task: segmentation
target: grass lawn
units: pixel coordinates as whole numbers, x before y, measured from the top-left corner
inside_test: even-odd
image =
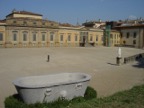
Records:
[[[84,98],[80,97],[75,99],[71,101],[63,100],[65,101],[59,100],[57,102],[51,103],[46,103],[42,104],[38,103],[34,105],[27,105],[11,96],[7,98],[6,97],[5,104],[5,108],[144,108],[144,85],[139,85],[141,86],[136,86],[129,90],[124,91],[116,93],[113,95],[108,97],[100,98],[94,98],[90,100],[88,100]]]
[[[111,96],[103,98],[94,99],[79,103],[76,103],[69,106],[69,108],[144,108],[144,85],[140,85],[142,86],[137,86],[132,88],[132,89],[120,92],[117,93]]]

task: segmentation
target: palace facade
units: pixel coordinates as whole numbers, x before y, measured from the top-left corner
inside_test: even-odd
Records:
[[[144,23],[142,24],[140,24],[136,23],[138,24],[124,25],[123,25],[116,27],[120,32],[121,34],[121,44],[124,46],[133,47],[140,48],[144,48]]]
[[[43,19],[41,14],[31,13],[33,12],[21,11],[12,11],[8,16],[7,14],[6,19],[2,20],[0,20],[0,47],[6,48],[10,48],[17,47],[15,48],[28,47],[79,47],[94,46],[92,47],[98,46],[102,46],[104,42],[104,30],[100,28],[81,26],[74,26],[67,24],[61,24],[57,22],[53,21],[50,21],[46,19]],[[121,43],[120,32],[112,29],[111,34],[111,39],[110,37],[111,46],[119,45]]]

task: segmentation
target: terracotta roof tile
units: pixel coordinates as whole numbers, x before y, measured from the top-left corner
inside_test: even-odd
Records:
[[[58,25],[66,27],[77,27],[73,25],[68,23],[61,23]]]
[[[116,28],[125,28],[138,27],[144,27],[144,24],[136,24],[135,25],[131,25],[119,26],[114,27]]]
[[[0,20],[0,23],[6,23],[6,20]]]
[[[15,11],[6,16],[7,17],[13,14],[23,14],[28,15],[32,15],[43,16],[41,14],[33,13],[34,12],[22,11]]]

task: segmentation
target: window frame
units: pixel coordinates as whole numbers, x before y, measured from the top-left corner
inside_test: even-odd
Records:
[[[38,40],[36,38],[36,33],[33,33],[33,41],[34,41]]]
[[[98,41],[99,37],[98,39],[98,35],[96,35],[96,41]]]
[[[42,35],[42,41],[45,41],[46,40],[46,36],[44,32]]]
[[[45,26],[47,24],[44,22],[42,22],[42,25]]]
[[[126,34],[126,38],[129,38],[130,34],[128,31]]]
[[[23,25],[27,25],[27,21],[23,21]]]
[[[136,38],[137,36],[137,32],[134,32],[133,34],[133,38]]]
[[[133,40],[133,45],[136,45],[136,40]]]
[[[23,41],[27,41],[27,33],[23,33]]]
[[[3,41],[3,33],[0,32],[0,41]]]
[[[78,35],[75,35],[75,41],[78,41]]]
[[[71,35],[69,33],[68,37],[68,41],[71,41]]]
[[[63,34],[61,34],[60,37],[60,41],[63,41]]]
[[[93,35],[90,35],[90,42],[94,41],[93,40]]]
[[[54,41],[54,33],[52,31],[50,34],[50,41]]]
[[[15,20],[14,19],[13,24],[16,24],[18,22]]]
[[[34,20],[33,25],[37,25],[37,22],[35,21]]]
[[[13,33],[13,41],[17,41],[17,33]]]

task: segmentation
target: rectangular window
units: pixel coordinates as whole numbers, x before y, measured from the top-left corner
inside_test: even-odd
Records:
[[[54,39],[54,34],[52,33],[50,33],[50,41],[53,41]]]
[[[136,44],[136,40],[133,40],[133,44],[135,45]]]
[[[121,39],[122,37],[123,39],[124,33],[119,34],[121,35]]]
[[[90,37],[90,41],[93,41],[93,36],[91,35]]]
[[[17,41],[17,34],[15,32],[13,35],[13,41]]]
[[[25,21],[23,21],[23,25],[26,25],[28,23]]]
[[[71,35],[68,35],[68,41],[71,41]]]
[[[34,25],[36,25],[36,22],[33,22]]]
[[[36,41],[36,34],[33,34],[33,41]]]
[[[124,39],[123,44],[126,44],[126,41]]]
[[[14,24],[16,24],[16,21],[13,21]]]
[[[82,36],[81,37],[80,35],[79,40],[82,41]]]
[[[133,34],[133,38],[136,38],[137,34],[135,31]]]
[[[27,34],[25,32],[23,35],[23,41],[27,41]]]
[[[129,38],[129,34],[130,35],[128,31],[127,33],[127,38]]]
[[[96,37],[96,41],[98,41],[98,34]]]
[[[104,41],[104,37],[102,35],[101,37],[101,41]]]
[[[0,41],[3,41],[3,35],[4,34],[0,33]]]
[[[60,41],[63,41],[63,35],[60,35]]]
[[[42,25],[45,25],[45,22],[42,22]]]
[[[45,34],[42,34],[42,41],[45,41]]]
[[[78,41],[78,37],[79,36],[75,35],[75,41]]]

